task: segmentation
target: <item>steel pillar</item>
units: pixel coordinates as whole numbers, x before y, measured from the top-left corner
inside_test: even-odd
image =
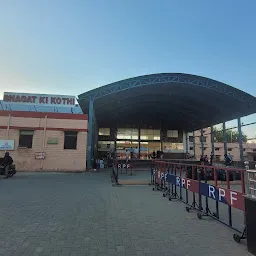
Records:
[[[139,156],[138,154],[138,159],[140,159],[141,153],[141,138],[140,140],[141,134],[140,136],[141,130],[141,126],[139,122],[138,129],[138,152]]]
[[[89,105],[89,114],[88,127],[88,131],[87,148],[87,168],[92,168],[92,163],[93,155],[94,145],[93,141],[94,131],[94,101],[92,100],[90,100]]]
[[[118,127],[117,129],[118,125],[116,122],[115,126],[114,137],[114,146],[115,156],[116,154],[117,146],[116,148],[117,142],[117,131]]]
[[[193,149],[194,157],[196,160],[196,148],[195,137],[195,133],[193,130]]]
[[[227,138],[226,129],[226,125],[224,121],[223,124],[223,133],[224,143],[223,141],[224,145],[224,154],[227,154]]]
[[[211,151],[214,155],[215,154],[214,139],[214,130],[212,125],[211,128]]]
[[[98,124],[95,117],[95,113],[94,115],[94,120],[93,125],[94,123],[93,130],[93,143],[94,147],[92,153],[93,151],[93,158],[98,158],[98,143],[99,129]]]
[[[185,134],[186,136],[186,153],[189,153],[189,139],[187,131]]]
[[[242,130],[241,119],[240,117],[237,119],[238,123],[238,141],[239,145],[240,157],[240,161],[243,162],[244,162],[244,156],[243,152],[244,152],[243,146],[242,135]]]
[[[162,133],[162,128],[163,124],[162,123],[162,119],[160,122],[160,151],[163,151],[163,146]]]
[[[201,137],[200,135],[201,141],[201,156],[204,156],[204,147],[203,136],[204,132],[203,134],[203,129],[201,129]]]
[[[183,139],[182,137],[183,145],[183,152],[186,153],[186,133],[183,129],[182,131],[182,135]]]

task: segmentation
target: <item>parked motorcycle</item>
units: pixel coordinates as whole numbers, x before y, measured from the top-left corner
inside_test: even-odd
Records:
[[[5,165],[1,165],[1,163],[3,159],[4,158],[0,158],[0,175],[5,176],[5,178],[7,178],[11,177],[16,174],[16,169],[15,164],[11,164],[9,167],[7,171],[6,172],[6,167]]]

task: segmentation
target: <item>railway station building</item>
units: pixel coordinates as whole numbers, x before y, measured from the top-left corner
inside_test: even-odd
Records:
[[[84,171],[86,167],[87,136],[88,116],[82,112],[79,106],[75,104],[76,97],[72,96],[32,94],[22,93],[12,93],[6,92],[4,95],[4,100],[0,102],[0,157],[3,157],[5,151],[9,151],[14,160],[17,171]]]
[[[256,98],[240,90],[226,84],[207,78],[188,74],[176,73],[161,73],[131,78],[103,86],[82,94],[78,96],[78,101],[83,112],[89,114],[88,133],[88,140],[87,161],[90,165],[90,160],[96,157],[98,158],[110,150],[115,150],[120,158],[124,157],[126,149],[133,148],[137,148],[140,159],[149,159],[154,151],[162,151],[167,159],[182,159],[190,150],[190,144],[189,137],[194,138],[193,131],[200,131],[201,144],[200,151],[204,154],[203,128],[212,127],[213,125],[223,123],[225,131],[225,122],[231,120],[237,119],[238,129],[241,135],[241,117],[256,113]],[[240,135],[239,149],[240,155],[243,150],[243,143]],[[194,148],[193,150],[194,155],[197,155]],[[224,150],[227,153],[227,144]]]
[[[92,160],[102,158],[110,151],[115,151],[119,158],[125,158],[125,150],[136,149],[138,159],[143,160],[151,159],[153,152],[162,151],[165,159],[184,159],[188,153],[197,157],[203,154],[208,154],[216,149],[211,145],[212,136],[205,138],[203,128],[212,129],[213,125],[222,123],[225,132],[225,121],[237,119],[237,125],[240,136],[236,154],[243,160],[244,152],[241,130],[241,117],[256,113],[256,98],[240,90],[226,84],[204,77],[179,73],[162,73],[135,77],[109,84],[81,94],[77,97],[73,96],[33,94],[19,93],[5,93],[3,101],[0,101],[0,153],[9,150],[14,158],[18,170],[70,170],[75,171],[91,168]],[[227,143],[224,143],[223,152],[219,153],[221,159],[222,155],[228,151]],[[199,140],[200,146],[195,148],[195,140]]]

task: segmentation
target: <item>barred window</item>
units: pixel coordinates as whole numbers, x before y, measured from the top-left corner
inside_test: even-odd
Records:
[[[32,148],[33,140],[34,131],[32,130],[20,130],[19,139],[19,145],[18,147]]]
[[[65,131],[64,138],[64,149],[77,149],[77,132],[75,131]]]

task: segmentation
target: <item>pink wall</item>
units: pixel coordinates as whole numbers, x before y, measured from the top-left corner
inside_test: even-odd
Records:
[[[14,160],[17,170],[26,171],[37,171],[41,170],[46,171],[78,171],[85,170],[86,166],[87,134],[87,125],[88,127],[87,115],[62,114],[52,115],[55,113],[42,113],[28,117],[28,113],[32,112],[21,112],[17,114],[17,112],[11,112],[6,115],[7,110],[4,114],[0,112],[0,140],[5,140],[7,139],[15,141],[15,151],[9,151]],[[34,130],[33,141],[32,149],[22,148],[18,148],[19,138],[19,130]],[[64,149],[64,132],[65,130],[78,131],[77,144],[77,149],[73,150]],[[46,156],[45,160],[35,160],[35,152],[45,152]],[[48,138],[58,138],[58,144],[47,144]],[[0,156],[4,155],[4,151],[0,151]],[[75,118],[79,118],[81,120],[73,119]]]

